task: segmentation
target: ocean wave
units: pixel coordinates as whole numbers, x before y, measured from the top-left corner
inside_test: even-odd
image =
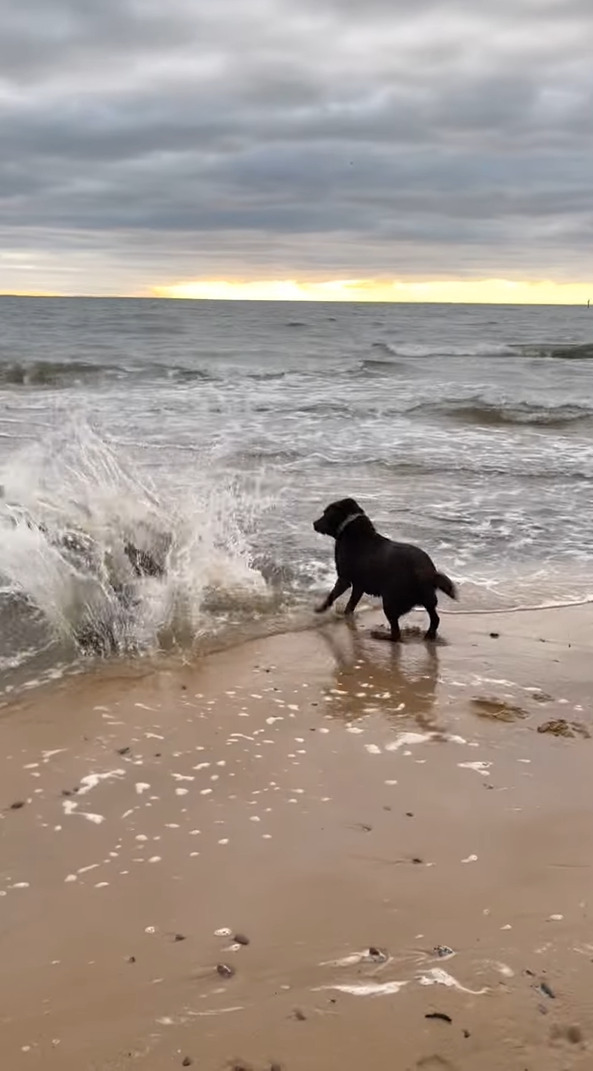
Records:
[[[383,359],[377,358],[377,363],[385,365],[397,363],[397,359],[420,359],[438,357],[444,358],[451,357],[488,357],[513,356],[515,351],[511,345],[504,343],[495,343],[487,342],[456,346],[448,345],[443,342],[437,344],[429,345],[411,343],[391,344],[384,341],[376,341],[371,344],[371,349],[383,355]],[[362,363],[373,365],[376,359],[370,359]],[[393,357],[396,361],[392,362]]]
[[[8,364],[0,364],[0,386],[49,387],[66,386],[85,381],[94,380],[102,376],[113,376],[124,371],[113,365],[105,365],[101,366],[79,361],[36,361],[34,362],[16,362]]]
[[[363,360],[355,368],[346,370],[355,376],[385,376],[404,371],[408,374],[410,373],[410,366],[404,361],[393,358],[389,359],[385,358],[368,358]]]
[[[409,480],[428,478],[440,482],[443,478],[474,477],[479,479],[500,478],[507,480],[547,484],[563,481],[574,483],[593,483],[593,473],[566,462],[547,468],[536,468],[530,459],[519,460],[512,451],[504,461],[491,461],[488,455],[478,454],[470,460],[470,451],[464,452],[465,462],[460,463],[458,454],[440,459],[435,455],[411,459],[393,458],[362,452],[357,456],[345,455],[341,449],[333,454],[329,448],[324,451],[301,450],[283,451],[272,444],[267,448],[252,448],[230,455],[226,462],[238,468],[248,468],[256,464],[266,464],[280,467],[296,473],[314,467],[314,471],[328,480],[330,471],[340,474],[368,472],[370,480],[373,473],[391,479],[399,477]]]
[[[536,344],[522,344],[513,348],[524,357],[535,359],[574,360],[593,360],[593,343],[568,343],[564,344],[552,343],[538,343]]]
[[[525,402],[491,402],[478,398],[466,400],[420,403],[412,407],[410,411],[423,414],[441,416],[472,425],[497,426],[518,425],[559,428],[593,421],[593,409],[587,406],[574,404],[542,405]]]
[[[451,357],[482,358],[518,357],[527,359],[566,360],[593,360],[593,342],[560,343],[556,341],[527,343],[505,343],[481,342],[460,346],[448,345],[443,342],[436,345],[427,345],[402,343],[396,345],[381,341],[374,341],[370,348],[383,356],[362,362],[372,370],[374,364],[388,366],[392,363],[397,364],[398,359],[446,358]]]
[[[181,383],[197,381],[211,381],[217,378],[212,371],[202,368],[191,368],[153,363],[139,365],[76,361],[24,361],[0,363],[0,388],[40,388],[63,389],[99,383],[103,380],[109,381],[129,379],[145,381],[156,378]]]
[[[60,431],[11,458],[2,472],[0,503],[0,582],[3,592],[0,618],[4,627],[16,607],[17,616],[5,633],[12,636],[18,623],[24,649],[31,626],[43,620],[47,637],[72,650],[99,654],[154,651],[166,646],[189,646],[198,635],[216,632],[230,615],[251,617],[265,611],[276,596],[254,564],[247,533],[267,506],[259,491],[233,476],[213,475],[208,457],[203,457],[202,471],[197,470],[192,490],[180,500],[154,488],[136,473],[120,451],[97,436],[86,424],[73,418]],[[24,607],[34,611],[35,622],[23,611]],[[3,643],[0,655],[8,654]]]

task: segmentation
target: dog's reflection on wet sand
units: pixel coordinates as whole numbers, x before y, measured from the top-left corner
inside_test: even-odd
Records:
[[[410,642],[387,647],[372,641],[367,631],[360,629],[351,621],[345,620],[341,628],[319,629],[319,635],[330,651],[335,664],[333,685],[326,691],[327,715],[350,722],[373,715],[383,715],[393,723],[411,719],[425,731],[440,732],[444,729],[436,723],[435,709],[439,679],[439,646],[422,642],[422,634],[413,628],[404,633]]]

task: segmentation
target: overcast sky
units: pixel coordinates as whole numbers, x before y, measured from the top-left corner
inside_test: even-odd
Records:
[[[153,285],[196,278],[504,277],[585,281],[593,276],[593,0],[26,0],[0,0],[0,289],[53,289],[80,292],[139,292]]]

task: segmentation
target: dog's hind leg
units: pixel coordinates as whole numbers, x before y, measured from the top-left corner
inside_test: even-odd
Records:
[[[370,635],[376,639],[386,640],[390,642],[397,643],[401,641],[401,634],[399,624],[399,619],[401,612],[400,606],[385,602],[385,599],[383,602],[383,609],[389,623],[390,629],[389,633],[379,630],[373,630]]]
[[[437,596],[433,588],[429,591],[427,591],[423,600],[423,604],[429,615],[429,627],[425,635],[425,639],[431,641],[436,639],[438,630],[440,623],[440,618],[437,612]]]
[[[350,582],[340,577],[338,577],[333,589],[319,606],[315,608],[315,613],[322,613],[329,609],[338,598],[347,591],[350,586]]]
[[[352,615],[357,605],[364,594],[363,589],[353,586],[349,599],[344,612],[346,616]]]

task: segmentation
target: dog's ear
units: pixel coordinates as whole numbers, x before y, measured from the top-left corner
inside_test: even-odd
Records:
[[[341,509],[349,514],[354,513],[362,513],[364,512],[358,502],[352,498],[346,498],[341,501],[340,504]]]

